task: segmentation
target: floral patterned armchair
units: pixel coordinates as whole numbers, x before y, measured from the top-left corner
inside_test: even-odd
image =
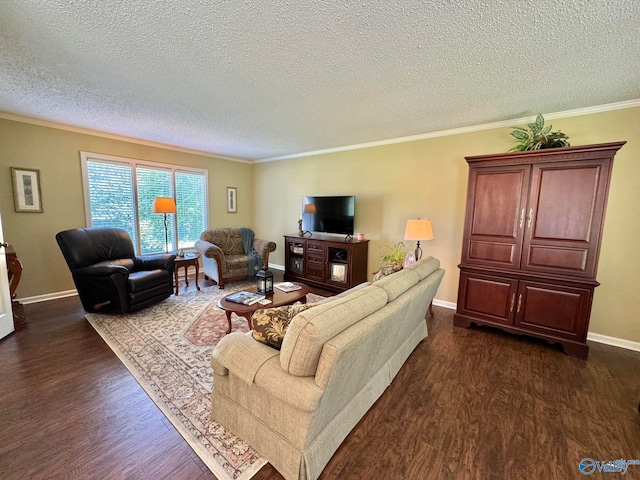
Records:
[[[196,250],[201,254],[205,279],[210,278],[218,283],[219,288],[224,288],[225,282],[244,279],[248,276],[249,257],[245,251],[242,238],[241,228],[218,228],[204,231],[195,245]],[[273,242],[254,238],[253,247],[267,268],[269,253],[275,251],[277,245]]]

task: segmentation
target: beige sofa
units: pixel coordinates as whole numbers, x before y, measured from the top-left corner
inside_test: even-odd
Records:
[[[429,257],[372,284],[365,283],[340,294],[300,313],[291,321],[279,351],[254,340],[249,333],[232,333],[223,338],[213,352],[214,385],[211,417],[252,446],[287,479],[314,479],[318,477],[343,440],[385,390],[419,342],[427,336],[425,315],[444,274],[437,259]]]
[[[195,248],[201,255],[205,278],[210,278],[216,282],[220,288],[224,288],[225,282],[243,279],[247,277],[248,269],[248,257],[244,250],[241,234],[241,228],[221,228],[205,230],[195,244]],[[273,242],[254,238],[253,247],[263,261],[265,266],[268,266],[269,253],[275,251],[277,245]]]

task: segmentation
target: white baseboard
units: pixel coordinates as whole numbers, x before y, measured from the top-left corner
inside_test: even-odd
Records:
[[[589,332],[587,335],[587,340],[612,346],[640,352],[640,342],[636,342],[614,337]],[[448,302],[436,299],[433,299],[433,305],[434,305],[455,310],[457,309],[457,304],[452,302]]]
[[[455,310],[457,309],[457,305],[454,303],[436,299],[434,297],[433,304],[434,305]]]
[[[35,296],[21,298],[15,299],[24,304],[29,304],[69,297],[72,296],[77,295],[77,290],[71,290],[46,294]]]
[[[609,336],[599,334],[595,333],[587,333],[587,340],[595,342],[609,345],[626,349],[640,352],[640,342],[636,342]]]

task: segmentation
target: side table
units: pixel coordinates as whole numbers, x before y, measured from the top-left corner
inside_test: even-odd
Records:
[[[199,267],[199,263],[200,253],[187,253],[182,257],[176,256],[174,263],[175,296],[179,295],[179,284],[178,280],[179,274],[179,269],[184,267],[185,281],[187,287],[189,285],[188,276],[188,266],[194,266],[196,275],[195,278],[195,283],[197,290],[201,290],[198,284]]]

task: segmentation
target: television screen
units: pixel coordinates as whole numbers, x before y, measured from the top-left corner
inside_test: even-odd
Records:
[[[313,232],[329,233],[349,235],[354,235],[355,196],[303,196],[302,215],[302,229]]]

